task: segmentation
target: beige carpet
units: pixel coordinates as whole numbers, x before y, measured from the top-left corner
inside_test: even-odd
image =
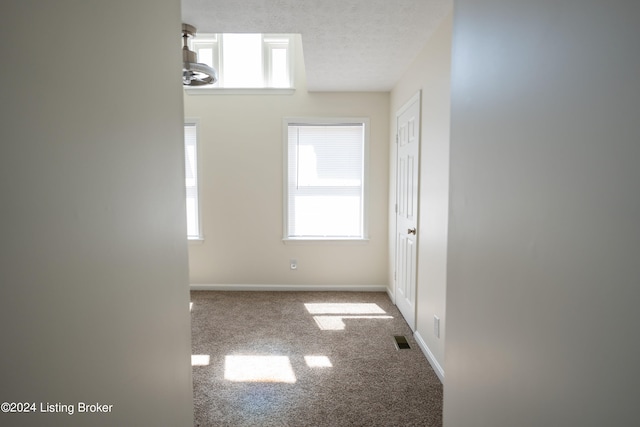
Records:
[[[194,291],[192,297],[193,376],[196,426],[266,426],[442,426],[442,386],[413,338],[410,329],[385,293],[321,292],[216,292]],[[397,350],[394,335],[406,336],[412,349]]]

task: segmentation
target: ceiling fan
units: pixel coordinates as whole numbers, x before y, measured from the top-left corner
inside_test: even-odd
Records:
[[[182,47],[183,63],[183,86],[199,86],[216,83],[219,78],[215,69],[205,64],[197,62],[197,54],[189,49],[188,44],[189,37],[193,37],[196,35],[197,31],[195,27],[191,25],[182,23],[182,27],[183,49]]]

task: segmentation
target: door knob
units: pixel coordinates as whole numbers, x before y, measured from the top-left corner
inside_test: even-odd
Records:
[[[408,229],[408,234],[411,234],[416,235],[417,230],[416,230],[415,226],[414,228]]]

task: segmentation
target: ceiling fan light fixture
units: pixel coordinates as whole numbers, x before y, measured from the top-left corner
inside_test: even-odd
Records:
[[[189,49],[188,44],[188,38],[196,36],[196,28],[191,25],[182,23],[182,27],[183,49],[182,47],[183,63],[183,86],[199,86],[211,84],[215,84],[218,80],[218,76],[215,69],[205,64],[197,62],[197,54]]]

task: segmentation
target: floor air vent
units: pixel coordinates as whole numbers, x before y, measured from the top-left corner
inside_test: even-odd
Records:
[[[405,336],[394,336],[395,343],[396,347],[398,350],[405,349],[409,349],[411,348]]]

